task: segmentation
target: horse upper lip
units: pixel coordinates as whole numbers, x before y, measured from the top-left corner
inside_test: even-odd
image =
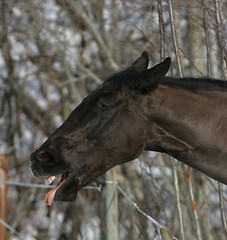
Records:
[[[32,167],[32,164],[30,167],[33,174],[37,177],[41,176],[40,175],[37,171],[37,170]]]

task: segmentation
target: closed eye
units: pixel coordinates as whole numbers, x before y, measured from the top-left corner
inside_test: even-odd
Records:
[[[107,108],[114,107],[118,101],[116,101],[116,99],[112,97],[108,96],[104,96],[106,97],[102,97],[98,100],[97,104],[99,108],[99,109],[103,109]]]

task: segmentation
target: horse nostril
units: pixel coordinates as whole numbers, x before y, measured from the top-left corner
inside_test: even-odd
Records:
[[[50,153],[46,151],[40,151],[38,154],[37,152],[36,159],[43,162],[47,162],[52,161],[54,160],[54,156]]]
[[[42,161],[42,159],[43,151],[39,152],[38,152],[35,157],[37,160]]]

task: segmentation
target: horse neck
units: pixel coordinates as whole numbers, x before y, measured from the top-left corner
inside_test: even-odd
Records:
[[[195,148],[196,144],[200,144],[201,141],[206,141],[202,137],[214,134],[212,131],[213,127],[211,125],[215,122],[212,122],[216,113],[220,117],[220,110],[218,110],[216,103],[220,107],[225,106],[227,101],[225,93],[214,92],[210,91],[199,91],[195,92],[180,88],[166,85],[159,85],[159,87],[148,96],[148,104],[147,113],[151,128],[149,138],[146,149],[164,152],[173,155],[180,151],[187,151],[191,148]],[[212,144],[207,142],[207,145]]]
[[[145,150],[149,150],[167,153],[177,159],[209,176],[223,183],[227,184],[227,174],[226,176],[227,163],[226,159],[227,153],[227,126],[226,128],[227,114],[226,110],[227,102],[227,92],[213,91],[200,91],[194,92],[184,89],[161,85],[147,97],[148,106],[146,114],[150,122],[149,134]]]

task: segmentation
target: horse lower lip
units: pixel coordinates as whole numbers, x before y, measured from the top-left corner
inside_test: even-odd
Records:
[[[49,207],[50,206],[51,206],[54,200],[55,195],[58,189],[61,188],[61,187],[67,180],[69,176],[69,172],[66,172],[62,174],[60,182],[59,182],[55,188],[50,191],[45,195],[45,201]]]

